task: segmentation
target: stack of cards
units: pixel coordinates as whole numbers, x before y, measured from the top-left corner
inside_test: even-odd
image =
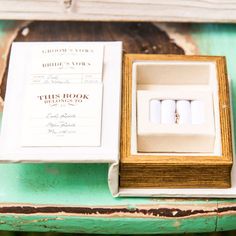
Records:
[[[21,143],[22,141],[22,146],[100,146],[102,95],[102,91],[103,45],[92,45],[88,46],[84,45],[75,46],[71,45],[66,46],[62,45],[45,45],[35,48],[31,55],[31,65],[29,68],[28,75],[25,86],[24,106]]]

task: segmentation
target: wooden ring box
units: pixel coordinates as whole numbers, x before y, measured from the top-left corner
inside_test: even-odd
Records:
[[[121,139],[120,188],[229,188],[231,185],[231,171],[233,159],[231,128],[230,106],[229,91],[225,59],[224,57],[202,56],[156,55],[127,54],[124,58],[124,69],[122,90]],[[147,109],[144,104],[144,96],[149,101],[153,95],[149,94],[165,94],[160,87],[168,90],[168,86],[175,88],[177,92],[181,87],[191,96],[197,99],[198,93],[201,89],[208,93],[209,102],[208,108],[212,109],[213,119],[208,120],[208,124],[187,129],[182,127],[172,126],[164,128],[160,126],[152,127],[145,116]],[[157,151],[162,142],[172,145],[172,151],[165,150]],[[162,135],[164,131],[169,129],[170,136],[157,136],[162,128]],[[177,98],[185,98],[184,92],[180,92]],[[170,96],[164,98],[175,98],[170,89]],[[139,96],[140,93],[147,95],[143,96]],[[153,145],[157,148],[152,150]]]

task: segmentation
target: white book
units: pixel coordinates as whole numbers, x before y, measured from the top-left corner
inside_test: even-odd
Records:
[[[106,162],[110,163],[117,162],[119,151],[120,107],[121,85],[122,43],[118,42],[30,42],[28,43],[13,43],[11,51],[4,108],[1,129],[0,161],[21,162]]]

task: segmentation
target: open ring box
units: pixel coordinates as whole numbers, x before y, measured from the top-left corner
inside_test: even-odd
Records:
[[[121,146],[120,188],[130,189],[141,188],[229,188],[231,184],[231,172],[233,155],[232,148],[229,90],[224,57],[194,56],[160,55],[139,55],[131,54],[125,56],[124,69],[122,111]],[[154,99],[160,101],[171,100],[176,102],[180,100],[193,101],[201,101],[204,106],[204,121],[199,124],[180,124],[176,123],[172,124],[154,123],[150,121],[150,102]],[[195,116],[200,115],[195,112]]]

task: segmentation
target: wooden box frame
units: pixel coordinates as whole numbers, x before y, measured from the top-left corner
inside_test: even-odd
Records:
[[[214,56],[196,56],[174,55],[153,55],[131,54],[124,55],[124,64],[122,92],[121,137],[121,141],[120,186],[122,188],[229,188],[231,185],[231,171],[233,160],[232,139],[230,106],[229,89],[226,68],[226,62],[224,57]],[[190,156],[179,156],[131,155],[131,119],[132,97],[132,65],[134,61],[141,61],[149,60],[182,61],[198,61],[215,62],[217,69],[217,75],[219,90],[219,103],[222,152],[222,156],[194,156],[194,158]]]

